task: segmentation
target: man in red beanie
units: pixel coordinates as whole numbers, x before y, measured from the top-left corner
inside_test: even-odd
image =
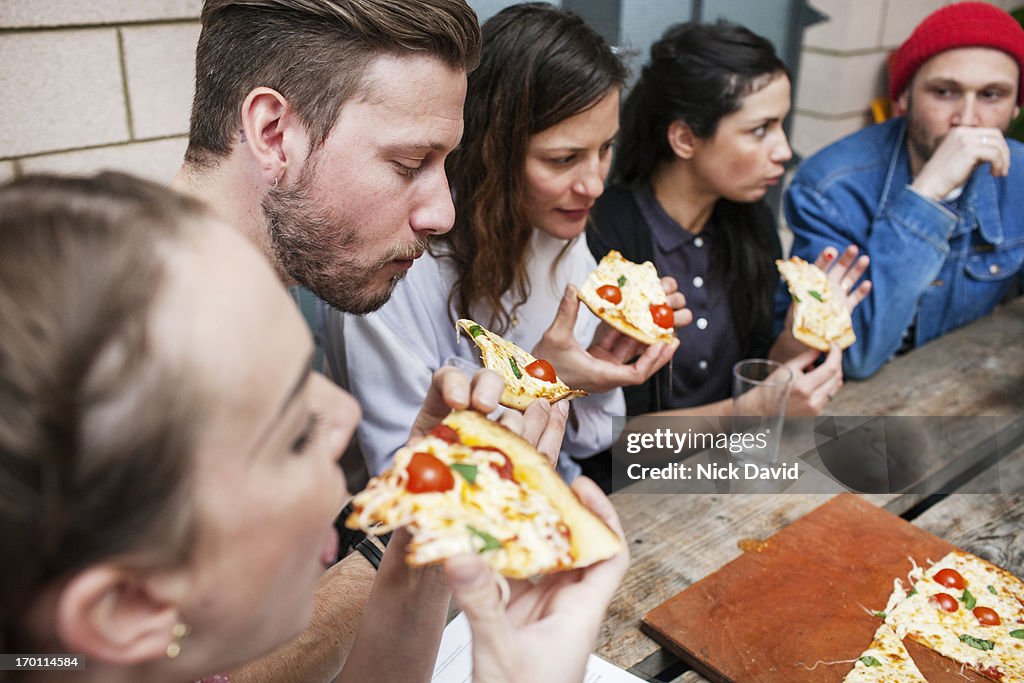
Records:
[[[812,260],[826,245],[853,243],[872,258],[866,277],[872,279],[872,291],[852,314],[858,341],[843,354],[846,377],[868,378],[896,353],[911,349],[992,311],[1003,298],[1024,264],[1024,145],[1004,137],[1024,98],[1020,80],[1024,62],[1024,29],[1002,9],[977,1],[945,6],[925,19],[895,54],[891,63],[891,95],[905,115],[846,137],[804,161],[785,196],[785,216],[795,235],[792,253]],[[780,320],[789,304],[788,295],[780,292],[777,309]]]

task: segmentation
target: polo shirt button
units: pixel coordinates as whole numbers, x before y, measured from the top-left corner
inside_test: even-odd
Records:
[[[697,328],[701,330],[705,330],[708,326],[708,322],[706,318],[702,317],[696,320],[696,324]]]
[[[702,370],[706,370],[708,367],[708,362],[705,360],[701,360],[698,364],[699,369]]]
[[[989,266],[989,270],[990,274],[994,275],[998,274],[1001,270],[1000,266],[996,264],[993,264]]]
[[[704,245],[704,241],[702,237],[698,236],[694,238],[693,243],[695,247],[699,248],[703,246]]]
[[[703,286],[704,282],[702,277],[698,276],[697,276],[693,278],[692,282],[695,288],[700,288]]]

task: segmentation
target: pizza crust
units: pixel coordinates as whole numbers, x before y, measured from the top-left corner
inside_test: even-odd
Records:
[[[667,299],[655,266],[649,261],[639,264],[627,260],[617,250],[611,250],[601,261],[577,293],[577,297],[599,318],[620,332],[647,345],[651,345],[660,342],[670,344],[677,340],[674,328],[662,328],[653,323],[649,309],[650,305],[667,304]],[[614,304],[600,297],[596,290],[603,285],[619,286],[620,277],[626,281],[620,288],[622,292],[622,302]]]

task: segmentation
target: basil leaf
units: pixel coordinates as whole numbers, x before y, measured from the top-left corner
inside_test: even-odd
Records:
[[[886,619],[887,613],[884,611],[876,611],[872,613],[873,615],[882,619]]]
[[[624,276],[620,276],[617,281],[619,288],[623,287],[626,283],[628,279]]]
[[[967,610],[973,610],[976,605],[976,601],[975,597],[971,594],[969,590],[965,588],[961,597],[961,599],[964,603]]]
[[[467,525],[467,529],[475,536],[483,540],[484,544],[478,551],[478,554],[492,550],[501,549],[503,546],[499,540],[492,536],[469,525]]]
[[[808,290],[808,294],[819,301],[820,302],[824,302],[823,296],[818,292],[814,290]]]
[[[960,640],[970,646],[980,650],[986,651],[994,649],[994,643],[991,641],[982,639],[966,634],[959,635]]]
[[[515,359],[510,357],[509,359],[513,373],[517,379],[522,379],[522,372],[519,367]]]
[[[791,295],[795,303],[802,303],[801,299],[797,296],[794,294]]]
[[[908,597],[912,596],[917,594],[916,588],[912,588],[908,593]]]
[[[473,325],[469,327],[469,331],[472,337],[476,337],[484,334],[485,330],[481,326],[477,325]]]
[[[996,590],[993,586],[989,585],[988,587],[987,585],[987,590],[994,595],[998,594]]]
[[[866,655],[859,658],[859,661],[870,667],[873,666],[881,667],[882,665],[880,661],[874,657],[869,655]]]
[[[476,465],[459,463],[453,463],[448,466],[459,474],[469,483],[474,485],[478,472],[478,468]]]
[[[1017,629],[1009,633],[1010,636],[1019,639],[1024,639],[1024,629]]]

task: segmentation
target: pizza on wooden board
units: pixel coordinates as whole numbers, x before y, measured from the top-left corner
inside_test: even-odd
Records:
[[[345,525],[377,535],[405,526],[413,536],[408,548],[407,563],[417,566],[431,564],[459,554],[479,553],[493,569],[510,578],[525,578],[552,572],[584,567],[613,556],[622,551],[622,540],[601,520],[587,509],[551,467],[546,458],[525,440],[479,413],[468,410],[453,412],[433,432],[396,452],[390,469],[371,479],[367,487],[352,499],[353,510]]]

